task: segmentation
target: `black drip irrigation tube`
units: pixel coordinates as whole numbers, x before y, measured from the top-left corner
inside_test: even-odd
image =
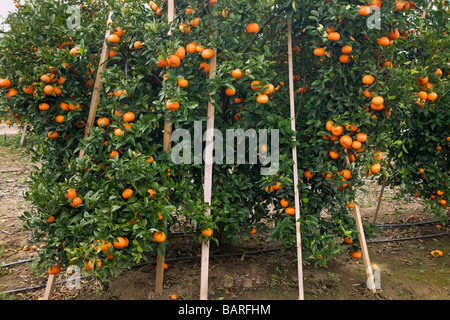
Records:
[[[290,248],[282,247],[275,248],[271,248],[253,251],[244,251],[232,253],[211,255],[210,258],[224,258],[249,254],[258,254],[276,251],[287,250]],[[368,240],[367,243],[377,243],[401,241],[416,240],[426,238],[431,238],[450,235],[450,233],[439,233],[441,234],[421,235],[423,236],[388,239],[382,239]],[[440,223],[440,221],[430,221],[428,222],[401,224],[393,224],[377,225],[381,228],[389,228],[422,225]],[[47,286],[43,284],[37,286],[17,289],[1,292],[3,294],[8,294],[25,291],[40,289]],[[199,256],[188,256],[184,257],[168,258],[164,260],[167,262],[171,262],[193,260],[199,259]],[[33,261],[33,259],[28,259],[0,265],[0,268]],[[79,279],[83,279],[91,277],[91,275],[81,277],[68,279],[56,282],[55,285],[73,281]],[[157,263],[153,261],[151,262],[142,263],[130,268],[133,269]],[[187,235],[186,233],[180,232],[176,232],[169,235]]]

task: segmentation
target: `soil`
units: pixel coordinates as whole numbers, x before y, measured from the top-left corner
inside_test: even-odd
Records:
[[[370,261],[378,266],[380,271],[380,287],[375,295],[367,289],[365,269],[363,259],[354,260],[345,252],[330,260],[327,267],[314,267],[312,263],[303,266],[305,300],[450,300],[450,248],[449,227],[438,223],[419,226],[406,226],[384,229],[376,239],[394,239],[433,234],[437,237],[411,240],[367,243]],[[267,243],[264,233],[242,238],[238,243],[211,249],[209,268],[209,300],[297,300],[299,295],[297,266],[294,250],[279,251],[277,243]],[[156,263],[144,264],[122,272],[120,276],[104,284],[93,278],[83,278],[78,289],[71,289],[66,283],[56,284],[53,299],[58,300],[170,300],[171,294],[176,294],[179,300],[198,300],[200,288],[200,260],[192,249],[179,246],[173,256],[167,256],[168,269],[164,273],[163,294],[154,294]],[[22,250],[30,236],[29,232],[24,231],[18,218],[30,205],[21,197],[27,187],[25,183],[32,168],[30,161],[20,150],[2,146],[0,150],[0,258],[0,265],[34,258],[40,249],[26,251]],[[32,261],[0,268],[0,299],[9,300],[40,300],[43,296],[47,278],[36,274]],[[404,223],[433,221],[434,217],[423,210],[419,199],[409,202],[393,200],[396,190],[387,187],[377,220],[381,224]],[[374,214],[380,187],[368,181],[367,192],[358,195],[363,220],[370,221]],[[0,124],[0,137],[18,134]],[[8,294],[2,292],[36,286],[43,286],[39,289],[20,291]],[[437,248],[445,254],[438,258],[433,258],[429,253]],[[183,260],[172,259],[192,254],[192,258]],[[57,276],[57,281],[65,279],[64,272]],[[262,249],[270,249],[263,253],[251,253]],[[239,253],[236,255],[222,256],[230,253]]]

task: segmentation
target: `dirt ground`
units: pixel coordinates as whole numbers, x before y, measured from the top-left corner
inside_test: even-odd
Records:
[[[374,295],[367,289],[363,259],[354,260],[347,254],[342,254],[329,261],[328,268],[316,268],[311,264],[303,266],[305,300],[450,300],[450,248],[449,227],[434,223],[421,226],[406,226],[386,229],[377,236],[377,240],[412,237],[424,235],[449,233],[443,236],[413,240],[367,243],[371,262],[380,267],[381,287]],[[209,300],[298,300],[298,280],[297,265],[294,251],[277,252],[277,244],[266,242],[264,233],[256,237],[240,239],[239,245],[230,245],[212,250],[211,254],[209,276]],[[165,271],[163,295],[154,294],[155,264],[151,263],[126,270],[117,278],[102,284],[92,278],[81,279],[80,289],[72,289],[65,283],[56,285],[53,299],[62,300],[169,300],[172,294],[176,294],[179,300],[198,300],[200,287],[200,260],[193,254],[193,259],[175,260],[176,256],[187,256],[182,251],[166,258],[169,268]],[[30,234],[22,230],[18,217],[28,206],[21,196],[26,189],[25,182],[31,169],[31,163],[19,149],[12,150],[6,146],[1,146],[0,154],[0,265],[33,258],[38,250],[22,251]],[[0,300],[42,300],[47,279],[35,275],[32,262],[28,262],[0,268]],[[395,191],[387,188],[378,219],[379,224],[422,222],[435,220],[430,214],[424,212],[418,200],[411,203],[393,201]],[[369,192],[359,195],[362,219],[370,219],[375,210],[379,186],[368,187]],[[20,291],[8,294],[1,292],[43,285],[40,289]],[[443,251],[444,255],[438,258],[431,257],[430,252],[436,249]],[[5,126],[0,125],[0,138],[4,137],[6,130]],[[255,255],[251,252],[263,249],[275,249]],[[17,134],[9,129],[7,135]],[[223,254],[238,253],[237,255],[223,256]],[[65,279],[63,273],[56,280]]]

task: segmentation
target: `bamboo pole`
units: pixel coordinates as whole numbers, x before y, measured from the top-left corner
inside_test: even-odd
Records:
[[[301,239],[300,224],[299,220],[300,218],[300,204],[298,186],[298,172],[297,153],[297,149],[295,145],[292,150],[293,163],[294,186],[295,208],[296,229],[297,253],[298,276],[299,286],[299,300],[304,300],[303,276],[302,261]],[[291,22],[290,18],[287,22],[288,32],[288,49],[289,71],[289,85],[290,103],[291,125],[291,129],[296,133],[295,110],[294,91],[293,68],[292,34],[291,26]]]
[[[215,112],[214,107],[214,102],[212,98],[212,93],[210,93],[210,101],[208,102],[207,117],[207,126],[205,146],[205,163],[204,186],[204,202],[210,205],[211,203],[212,186],[213,166],[213,153],[214,131]],[[202,243],[201,262],[201,270],[200,293],[200,300],[207,300],[208,296],[208,279],[209,257],[209,248],[210,240]],[[210,66],[209,78],[213,78],[216,74],[217,56],[217,51],[215,50],[214,57],[211,59]],[[210,208],[208,208],[205,214],[207,216],[211,215]]]
[[[161,255],[157,254],[156,274],[155,285],[155,294],[162,294],[163,290],[164,273],[164,269],[165,253]],[[164,121],[164,131],[163,150],[166,154],[170,151],[171,147],[172,129],[172,126],[166,118]],[[171,24],[174,19],[176,11],[175,4],[175,0],[168,0],[168,23]],[[173,33],[169,29],[168,36],[169,36]]]

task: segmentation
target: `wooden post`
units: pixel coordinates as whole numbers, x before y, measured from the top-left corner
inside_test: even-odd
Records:
[[[295,209],[296,228],[297,254],[298,275],[299,289],[299,300],[304,300],[303,276],[302,261],[302,257],[300,223],[299,221],[300,217],[300,204],[298,186],[298,179],[297,149],[295,145],[292,150],[293,163],[294,187]],[[290,105],[291,125],[291,129],[296,133],[295,110],[294,90],[293,67],[292,35],[291,24],[290,18],[287,22],[288,32],[288,49],[289,71],[289,83]]]
[[[359,234],[359,240],[361,248],[361,251],[366,272],[368,288],[374,293],[376,293],[375,281],[374,279],[373,272],[369,256],[366,239],[365,240],[365,235],[362,222],[359,206],[356,204],[353,210],[354,212],[354,217],[356,222],[356,226]]]
[[[355,203],[355,207],[353,209],[354,217],[356,224],[357,229],[361,248],[361,252],[368,280],[367,281],[368,288],[374,293],[376,293],[375,281],[374,279],[373,272],[369,256],[365,235],[360,212],[359,206]],[[346,159],[348,164],[350,165],[350,162],[348,158],[348,151],[346,151],[347,155]]]
[[[106,62],[108,58],[108,48],[106,40],[110,35],[111,32],[108,27],[105,35],[105,39],[103,43],[99,64],[94,85],[94,89],[92,94],[91,101],[88,118],[85,128],[84,140],[86,140],[90,133],[91,128],[94,124],[98,106],[98,102],[103,85],[101,80],[106,68]],[[85,150],[80,150],[79,159],[83,158],[85,154]],[[112,12],[110,12],[108,18],[107,26],[111,20]]]
[[[24,143],[25,139],[28,126],[28,125],[26,122],[24,125],[22,134],[20,142],[20,146],[22,147]]]
[[[205,163],[204,186],[204,202],[206,203],[211,204],[212,185],[213,167],[213,150],[215,117],[214,102],[212,98],[213,93],[210,93],[210,101],[208,102],[207,117],[207,128],[205,142]],[[209,248],[210,240],[202,243],[201,262],[200,298],[200,300],[208,300],[208,279],[209,257]],[[210,67],[209,78],[213,78],[216,74],[217,56],[217,52],[215,49],[214,56],[211,60]],[[210,208],[205,214],[207,216],[211,215]]]
[[[155,283],[155,294],[162,294],[163,290],[164,268],[165,254],[161,255],[157,254],[156,276]],[[165,153],[169,152],[171,148],[172,127],[167,119],[164,122],[164,132],[163,149]],[[175,0],[168,0],[168,23],[170,24],[174,19],[176,11],[175,4]],[[168,35],[170,36],[172,33],[169,29]]]
[[[55,283],[56,281],[56,275],[54,274],[50,274],[47,283],[46,288],[44,294],[43,300],[51,300],[53,295]]]

